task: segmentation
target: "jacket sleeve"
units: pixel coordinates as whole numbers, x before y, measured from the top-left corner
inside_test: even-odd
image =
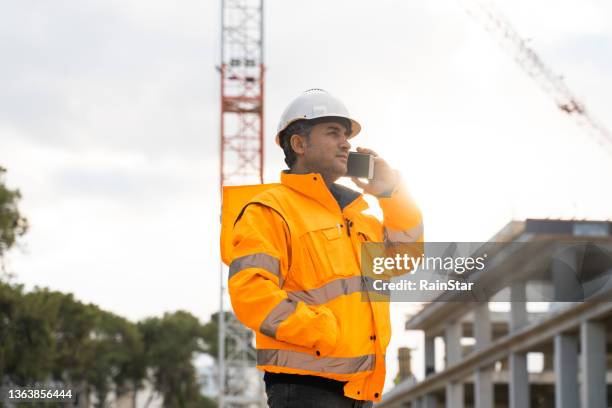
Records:
[[[422,214],[416,203],[409,193],[404,184],[400,181],[395,189],[386,197],[378,197],[379,204],[383,212],[383,242],[387,245],[386,256],[395,256],[396,253],[405,254],[416,258],[422,256],[424,249],[424,230]],[[390,273],[390,276],[398,276],[411,271],[402,270],[404,271]]]
[[[233,309],[238,319],[249,328],[277,340],[312,349],[319,355],[328,355],[335,345],[338,334],[338,324],[332,312],[324,306],[310,306],[301,301],[292,300],[282,288],[290,264],[291,245],[288,227],[282,217],[275,210],[260,204],[249,204],[234,227],[232,239],[232,260],[230,267],[228,287]]]

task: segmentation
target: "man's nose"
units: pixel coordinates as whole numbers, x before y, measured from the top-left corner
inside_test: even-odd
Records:
[[[351,145],[347,138],[346,139],[345,137],[340,146],[344,151],[349,151],[351,147]]]

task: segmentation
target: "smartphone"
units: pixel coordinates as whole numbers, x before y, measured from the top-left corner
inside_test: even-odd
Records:
[[[349,152],[347,163],[347,170],[346,177],[352,177],[372,179],[374,176],[374,158],[371,154],[365,153],[353,152]]]

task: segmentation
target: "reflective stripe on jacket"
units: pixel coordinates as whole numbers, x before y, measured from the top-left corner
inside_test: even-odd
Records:
[[[234,225],[228,286],[234,312],[241,322],[256,332],[258,368],[271,372],[315,375],[347,382],[344,388],[345,396],[361,400],[380,400],[385,380],[385,352],[390,339],[389,303],[384,301],[368,302],[367,284],[360,270],[361,243],[390,241],[423,242],[422,214],[401,185],[387,198],[378,198],[384,217],[383,224],[375,217],[361,213],[369,207],[361,195],[343,187],[355,197],[342,210],[319,174],[289,174],[282,171],[280,183],[253,197],[243,208]]]

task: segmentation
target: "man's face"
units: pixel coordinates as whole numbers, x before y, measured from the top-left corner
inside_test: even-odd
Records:
[[[346,174],[347,170],[347,165],[348,153],[351,146],[348,140],[348,133],[346,127],[336,122],[326,122],[315,125],[312,129],[310,135],[306,142],[304,149],[303,160],[305,167],[314,172],[319,172],[326,180],[333,181]]]

